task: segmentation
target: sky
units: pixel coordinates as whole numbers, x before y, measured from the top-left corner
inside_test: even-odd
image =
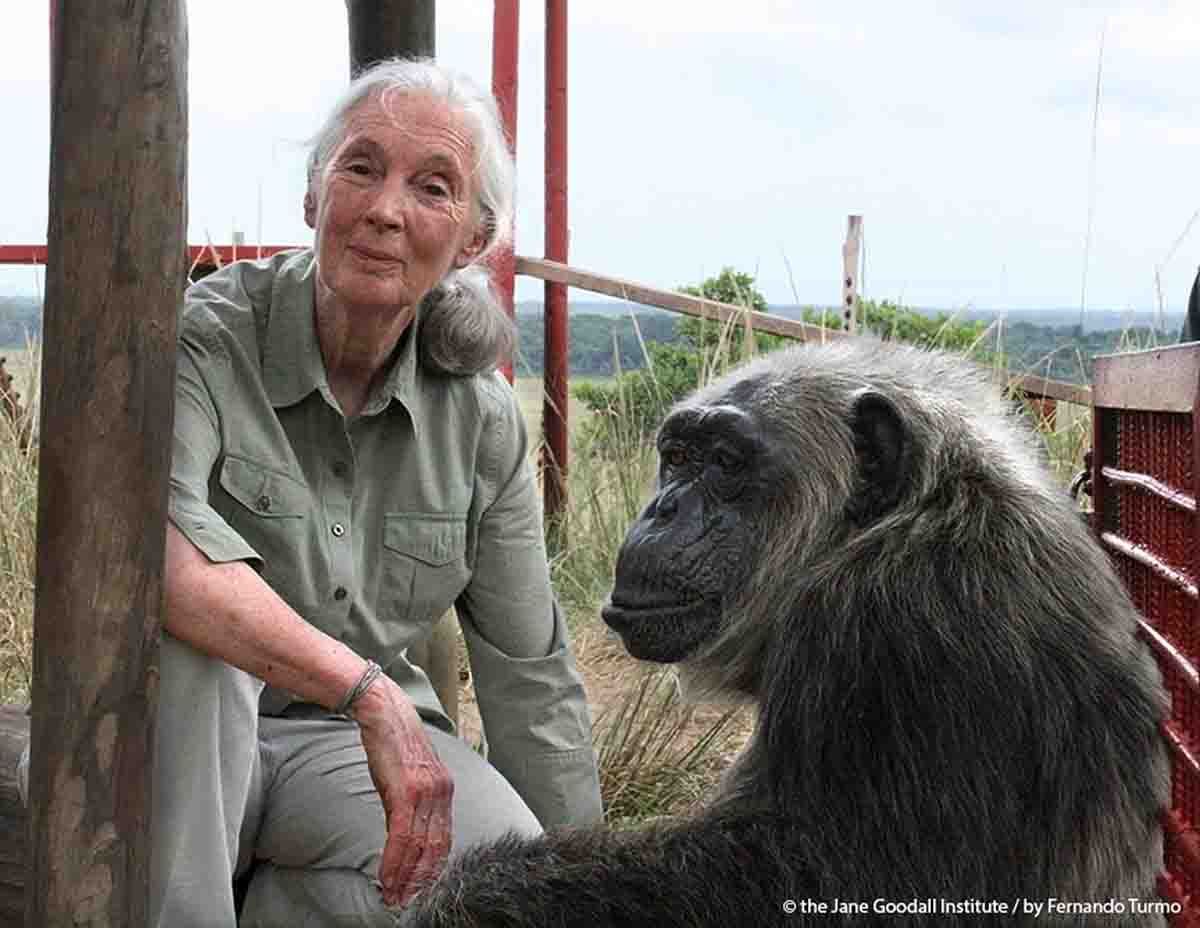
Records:
[[[728,266],[752,273],[770,303],[838,304],[847,214],[864,216],[863,296],[930,308],[1158,309],[1183,311],[1200,259],[1200,11],[1195,1],[947,0],[810,0],[577,0],[569,5],[569,262],[579,268],[663,288],[694,284]],[[250,243],[307,244],[312,238],[302,219],[304,143],[348,77],[345,5],[334,0],[191,0],[189,7],[189,241],[227,243],[237,233]],[[0,47],[0,244],[44,243],[49,149],[47,12],[44,1],[6,2]],[[526,1],[521,10],[516,249],[520,255],[542,255],[544,6]],[[438,59],[490,86],[492,3],[488,0],[438,0]],[[0,293],[40,287],[32,268],[0,268]],[[519,278],[517,299],[540,299],[541,282]]]

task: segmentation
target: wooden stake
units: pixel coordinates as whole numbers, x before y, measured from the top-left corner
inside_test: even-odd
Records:
[[[148,841],[167,488],[172,441],[176,323],[186,271],[186,16],[183,0],[59,0],[51,141],[50,191],[42,385],[34,649],[29,875],[26,887],[27,926],[144,926],[147,917]]]
[[[848,228],[846,240],[843,249],[843,279],[842,302],[844,329],[850,333],[856,333],[857,321],[859,260],[862,235],[862,216],[850,214],[848,218]]]

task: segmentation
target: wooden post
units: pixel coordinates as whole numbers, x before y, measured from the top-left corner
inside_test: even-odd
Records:
[[[186,267],[186,20],[183,0],[59,0],[52,114],[48,241],[43,358],[35,611],[29,867],[26,888],[27,926],[144,926],[147,914],[148,840],[167,488],[172,440],[176,322]]]
[[[350,72],[353,77],[372,63],[392,57],[433,57],[435,53],[435,0],[346,0],[349,20],[350,46]],[[459,711],[459,687],[458,650],[455,613],[452,608],[446,612],[432,630],[428,638],[409,647],[408,658],[425,672],[449,717],[457,723]]]
[[[355,75],[372,63],[391,57],[433,57],[436,52],[436,26],[435,0],[346,0],[349,24],[351,75]]]
[[[862,234],[862,216],[851,214],[848,218],[848,228],[846,240],[843,247],[843,286],[842,297],[843,321],[845,330],[851,333],[856,333],[859,275],[859,262]]]

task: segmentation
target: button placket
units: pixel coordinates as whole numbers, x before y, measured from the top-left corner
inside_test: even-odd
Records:
[[[343,543],[350,540],[352,486],[353,480],[353,448],[344,420],[337,416],[335,429],[323,444],[326,473],[332,476],[322,481],[323,489],[323,506],[331,539],[329,543],[330,583],[327,594],[334,611],[344,617],[353,600],[350,591],[355,582],[354,545]]]

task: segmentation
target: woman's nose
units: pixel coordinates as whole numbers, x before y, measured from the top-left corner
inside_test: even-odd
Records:
[[[400,185],[384,185],[369,206],[365,217],[368,223],[384,231],[395,231],[404,227],[408,200],[407,192]]]

